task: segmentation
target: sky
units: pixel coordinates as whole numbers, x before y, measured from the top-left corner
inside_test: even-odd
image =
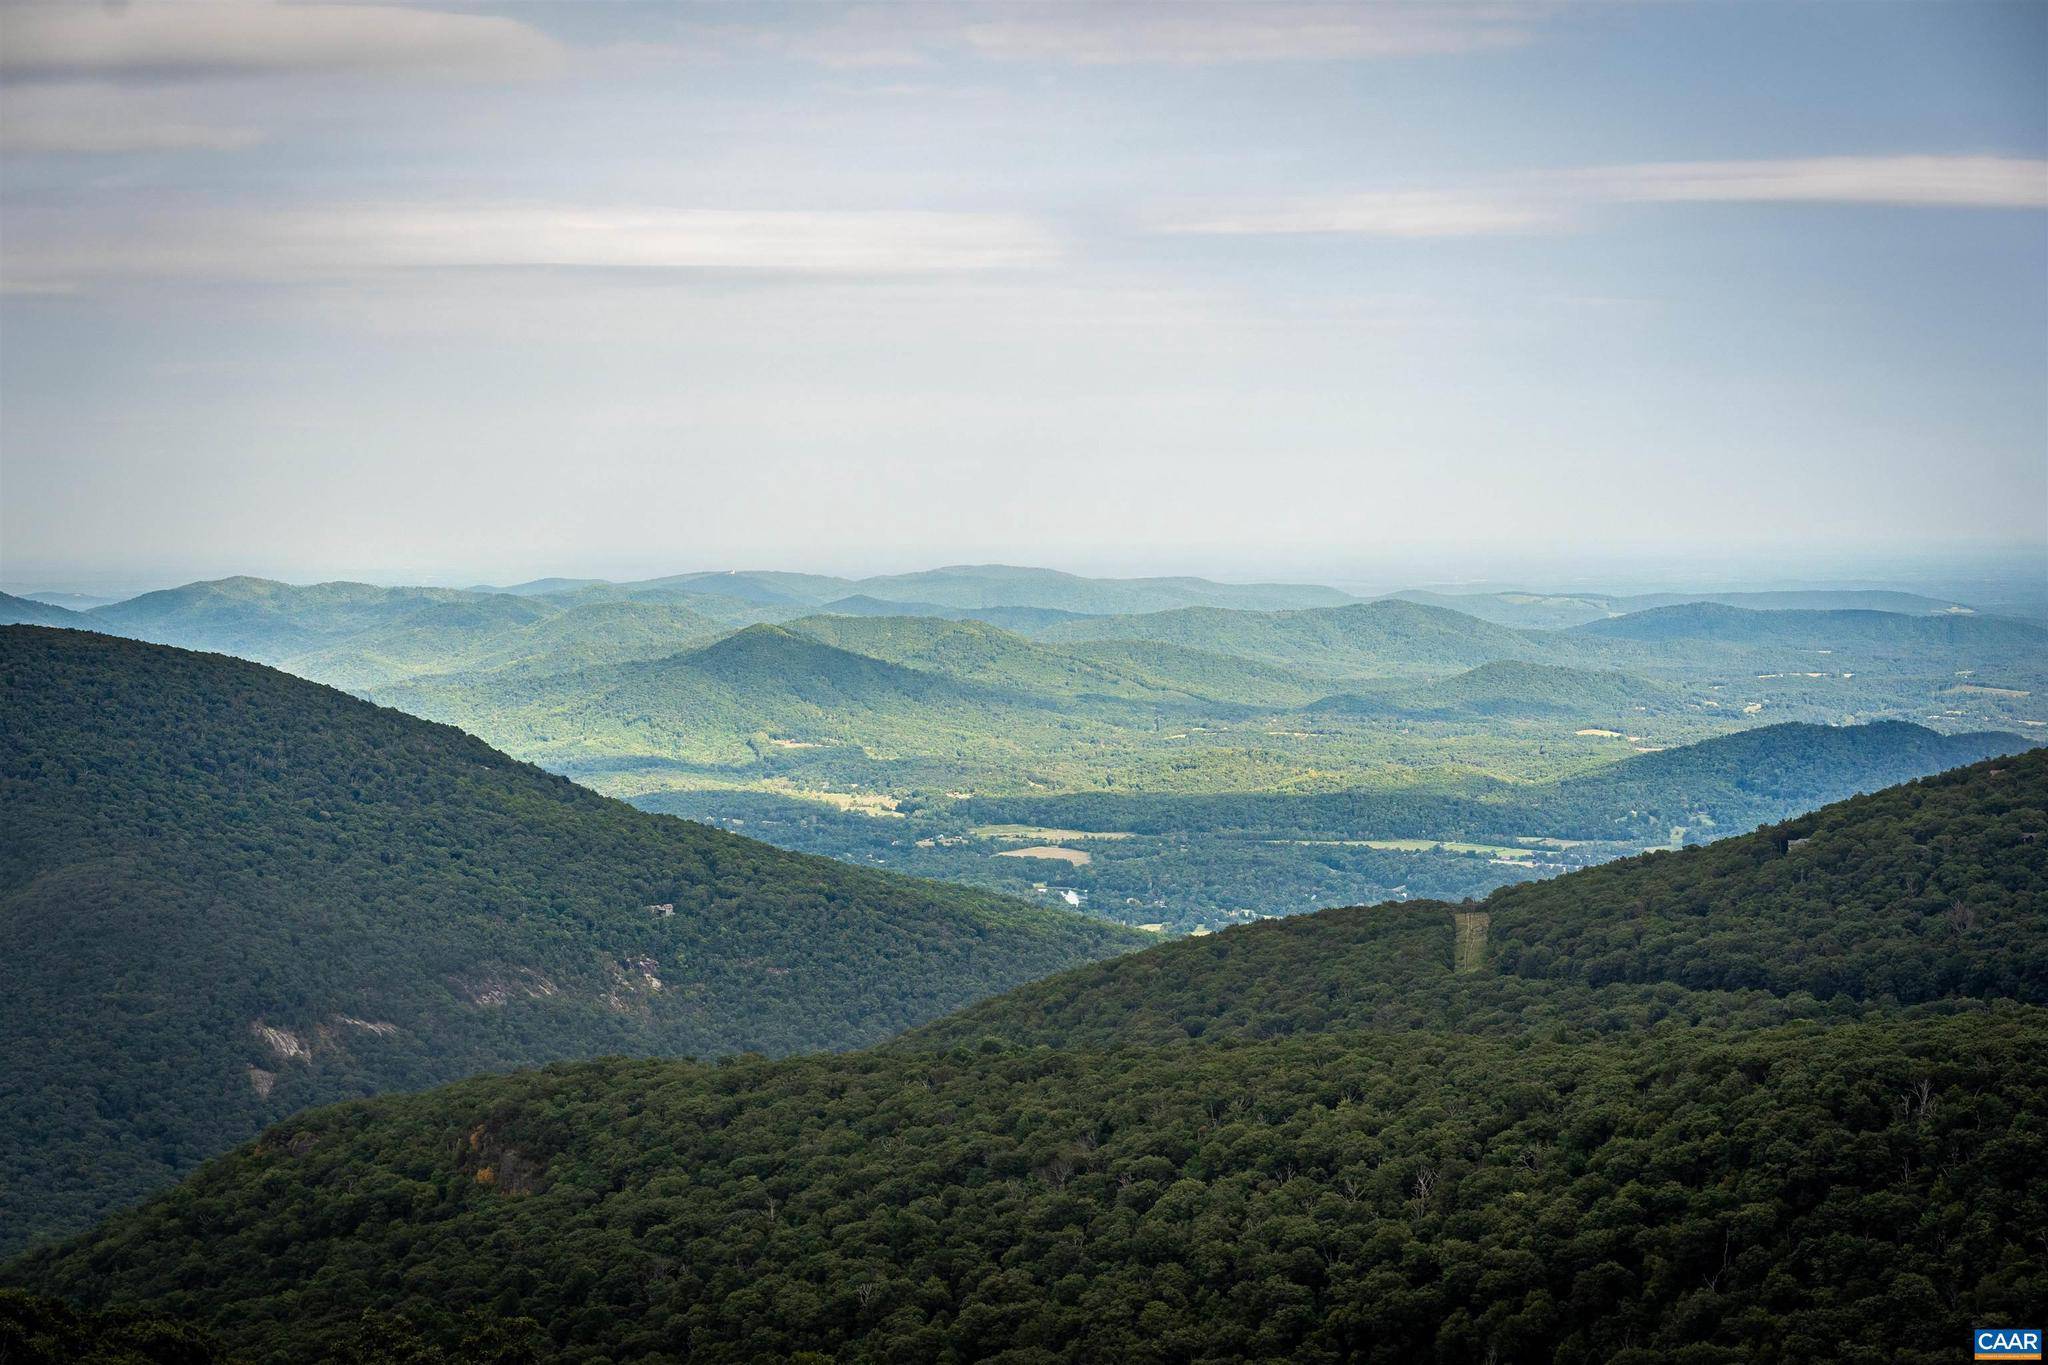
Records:
[[[0,586],[124,590],[228,574],[455,583],[754,566],[858,573],[999,560],[1095,571],[1452,582],[1659,565],[1712,580],[2043,553],[2048,544],[2048,4],[1821,5],[813,4],[379,5],[135,2],[0,8]]]

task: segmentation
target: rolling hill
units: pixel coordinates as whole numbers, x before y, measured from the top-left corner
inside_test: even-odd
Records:
[[[632,809],[506,757],[469,737],[252,664],[76,631],[13,627],[0,631],[0,672],[9,699],[0,733],[0,956],[9,966],[0,1030],[0,1226],[9,1245],[87,1224],[299,1107],[497,1068],[596,1053],[780,1052],[862,1044],[996,989],[1141,940],[1112,926],[987,895],[859,870]]]
[[[820,763],[839,755],[863,773],[894,758],[953,748],[987,752],[992,738],[1021,725],[1057,726],[1051,698],[1025,695],[1014,687],[998,688],[849,651],[788,627],[762,624],[668,657],[545,675],[492,674],[412,681],[374,690],[376,700],[418,715],[459,725],[501,746],[569,773],[588,774],[619,765],[693,765],[715,772],[747,770],[786,759]],[[860,618],[817,618],[858,624]]]
[[[14,1261],[0,1279],[46,1295],[188,1317],[254,1361],[338,1357],[365,1340],[467,1360],[1019,1359],[1242,1360],[1594,1359],[1626,1365],[1808,1358],[1943,1362],[1972,1323],[2020,1319],[2048,1285],[2038,1117],[2048,1110],[2048,756],[2035,753],[1849,802],[1752,837],[1500,892],[1482,906],[1415,905],[1329,912],[1179,942],[1028,986],[869,1053],[717,1065],[645,1060],[570,1064],[299,1115],[92,1236]]]
[[[91,629],[94,625],[84,614],[59,606],[0,592],[0,625],[28,624],[81,629]]]
[[[1269,612],[1237,611],[1203,607],[1136,615],[1107,616],[1057,624],[1039,632],[1041,639],[1060,642],[1119,640],[1158,641],[1208,653],[1236,656],[1322,678],[1339,679],[1446,673],[1501,659],[1541,658],[1548,652],[1541,639],[1438,607],[1382,598],[1374,602],[1333,607]]]
[[[1305,796],[1265,793],[1204,796],[1083,794],[978,799],[961,804],[967,817],[987,824],[1008,822],[1092,831],[1167,832],[1251,832],[1297,838],[1493,839],[1527,837],[1665,843],[1676,826],[1695,839],[1743,831],[1828,802],[2028,747],[2027,739],[2004,733],[1946,735],[1906,722],[1880,722],[1867,725],[1834,727],[1795,723],[1761,727],[1659,752],[1635,755],[1589,773],[1544,784],[1469,782],[1460,787],[1418,791],[1352,790]]]
[[[1974,609],[1958,601],[1902,591],[1866,589],[1811,589],[1800,590],[1641,594],[1610,599],[1614,609],[1623,614],[1690,602],[1706,602],[1753,610],[1860,610],[1913,615],[1939,615],[1970,614]]]
[[[1449,677],[1363,695],[1337,695],[1308,708],[1311,713],[1399,714],[1517,719],[1546,718],[1617,719],[1680,709],[1685,697],[1676,689],[1618,672],[1581,669],[1516,660],[1498,660]]]
[[[1748,834],[1674,852],[1661,851],[1495,892],[1477,905],[1454,908],[1488,915],[1485,974],[1457,977],[1452,910],[1428,903],[1329,910],[1177,942],[1113,963],[1074,969],[914,1030],[896,1046],[943,1048],[996,1037],[1010,1044],[1085,1047],[1263,1037],[1311,1022],[1316,1030],[1446,1028],[1518,1034],[1559,1020],[1561,989],[1580,1001],[1589,989],[1644,988],[1648,1005],[1664,987],[1711,993],[1713,1008],[1744,1010],[1769,997],[1769,1021],[1793,1018],[1792,997],[1920,1002],[1954,996],[2001,997],[2048,1006],[2048,749],[1990,761],[1840,802]],[[1654,1021],[1630,1009],[1595,1026],[1629,1031]]]
[[[155,642],[236,655],[336,686],[359,690],[415,677],[515,668],[527,672],[550,672],[667,654],[725,633],[727,625],[692,609],[685,599],[634,600],[580,590],[551,594],[521,594],[332,583],[303,587],[254,578],[235,578],[149,593],[62,623]]]
[[[789,629],[848,651],[999,690],[1063,696],[1094,695],[1138,696],[1161,691],[1136,676],[1031,641],[1020,635],[976,620],[954,621],[902,616],[817,616],[790,623]]]
[[[1341,591],[1321,586],[1264,583],[1226,584],[1194,577],[1092,578],[1046,569],[1000,565],[973,565],[862,579],[859,590],[884,598],[905,598],[959,608],[1036,607],[1088,614],[1119,614],[1153,612],[1195,606],[1211,606],[1244,610],[1271,610],[1338,605],[1354,600]]]
[[[1857,609],[1914,615],[1967,614],[1971,609],[1958,602],[1901,591],[1820,589],[1812,590],[1636,594],[1516,592],[1452,592],[1408,590],[1390,595],[1399,598],[1443,607],[1516,628],[1564,629],[1621,615],[1688,603],[1712,603],[1753,610],[1826,610]]]
[[[849,598],[856,604],[847,614],[864,614],[859,605],[864,600],[958,611],[1029,608],[1079,614],[1147,612],[1199,605],[1262,610],[1334,605],[1352,600],[1348,594],[1321,586],[1280,584],[1226,584],[1193,577],[1093,578],[1048,569],[1002,565],[962,565],[909,573],[858,578],[769,571],[716,571],[688,573],[611,585],[626,592],[675,591],[711,594],[764,605],[838,611]]]
[[[1028,634],[1059,622],[1083,617],[1088,614],[1047,607],[1031,606],[947,607],[936,604],[890,601],[861,593],[822,604],[817,610],[818,614],[857,616],[919,617],[940,620],[978,620],[1016,632]]]
[[[118,595],[113,596],[69,591],[35,591],[22,594],[27,599],[80,612],[97,607],[109,605],[125,599]]]
[[[939,620],[926,617],[867,616],[855,618],[823,616],[792,621],[787,628],[853,652],[975,683],[994,691],[1010,691],[1042,697],[1118,698],[1173,706],[1198,701],[1255,705],[1282,705],[1300,700],[1314,691],[1286,671],[1246,660],[1147,641],[1107,641],[1064,646],[1035,640],[977,619]]]
[[[234,577],[148,593],[87,613],[95,629],[179,647],[231,654],[275,665],[300,654],[337,645],[346,638],[367,631],[417,626],[436,635],[435,652],[445,652],[482,631],[534,622],[547,614],[547,608],[528,599],[450,589],[390,588],[361,583],[335,582],[301,586],[250,577]]]
[[[2048,652],[2048,628],[2008,618],[1962,614],[1914,615],[1868,610],[1755,610],[1709,602],[1694,602],[1650,609],[1577,627],[1572,633],[1578,637],[1645,643],[1704,642],[1820,649],[1855,648],[1864,652],[1922,651],[1931,648]]]

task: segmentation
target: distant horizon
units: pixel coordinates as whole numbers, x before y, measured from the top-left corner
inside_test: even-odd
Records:
[[[1978,546],[1789,555],[1734,568],[1729,561],[1742,555],[1651,557],[1617,551],[1605,556],[1527,556],[1521,572],[1508,562],[1469,577],[1445,574],[1455,551],[1361,564],[1221,565],[1191,555],[1111,564],[994,558],[930,561],[874,556],[849,569],[842,560],[781,559],[697,567],[550,567],[538,572],[409,574],[392,566],[366,572],[304,573],[247,568],[225,572],[164,570],[155,572],[85,571],[24,574],[7,565],[0,573],[0,591],[16,596],[59,594],[120,599],[207,582],[248,577],[302,587],[330,583],[465,590],[503,590],[554,579],[626,584],[695,574],[794,573],[854,581],[944,570],[1002,568],[1052,572],[1097,580],[1196,579],[1227,585],[1271,584],[1326,587],[1364,598],[1404,591],[1481,594],[1498,592],[1593,593],[1623,596],[1671,592],[1744,592],[1895,590],[1964,598],[1961,587],[2005,582],[2048,601],[2048,543],[2036,545]]]

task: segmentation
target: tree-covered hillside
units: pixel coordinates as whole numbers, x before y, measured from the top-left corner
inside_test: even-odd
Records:
[[[2048,1158],[2048,913],[2048,756],[2030,753],[1855,801],[1715,849],[1652,857],[1501,894],[1489,905],[1326,912],[1177,943],[1052,979],[865,1054],[704,1064],[652,1061],[573,1064],[302,1114],[92,1236],[15,1261],[0,1280],[84,1304],[183,1315],[255,1360],[362,1359],[427,1347],[456,1360],[1263,1361],[1941,1362],[1973,1322],[2022,1319],[2048,1290],[2041,1163]]]
[[[1193,577],[1093,578],[1042,568],[991,564],[958,566],[856,579],[817,574],[750,570],[692,572],[601,586],[630,594],[674,592],[715,595],[767,606],[864,614],[858,599],[969,612],[1012,609],[1041,610],[1057,616],[1158,611],[1200,605],[1262,610],[1336,605],[1351,600],[1348,594],[1327,587],[1295,584],[1226,584]],[[504,591],[555,591],[562,586],[592,586],[588,580],[545,580]],[[852,608],[842,606],[846,599],[856,599]]]
[[[1104,580],[999,566],[967,566],[870,581],[774,572],[684,574],[629,583],[546,578],[499,592],[221,579],[106,606],[72,624],[228,650],[446,724],[606,793],[840,858],[1049,900],[1070,895],[1124,922],[1178,932],[1322,906],[1428,895],[1468,895],[1673,841],[1696,841],[2021,743],[1975,735],[2048,735],[2048,632],[1922,599],[1849,594],[1722,598],[1802,608],[1762,611],[1702,602],[1621,616],[1584,630],[1512,629],[1431,603],[1394,599],[1245,611],[1270,589],[1187,580]],[[1892,719],[1956,737],[1874,764],[1868,737],[1707,748],[1700,744],[1787,723],[1846,729]],[[1494,594],[1443,599],[1481,609],[1616,612],[1653,600],[1590,595]],[[1126,834],[1114,847],[1063,848],[1056,837],[1003,846],[979,833],[987,825]],[[743,825],[760,798],[810,801],[817,817]],[[1082,617],[1058,606],[947,605],[1007,602],[1174,608]],[[1840,602],[1896,605],[1921,615],[1805,607]],[[1329,602],[1283,584],[1273,602]],[[866,826],[822,818],[848,809],[878,816]]]
[[[182,647],[234,654],[337,686],[360,689],[411,677],[509,669],[545,673],[668,654],[726,633],[726,624],[692,608],[693,598],[624,598],[608,592],[569,588],[551,595],[334,583],[300,586],[241,576],[149,593],[50,624],[70,625]]]
[[[1090,1047],[1347,1028],[1527,1031],[1537,1018],[1599,1029],[1641,1027],[1672,1011],[1688,991],[1738,1014],[1768,999],[1767,1021],[1827,1008],[1832,1001],[1920,1003],[1950,997],[2001,997],[2048,1006],[2048,750],[2039,749],[1860,796],[1746,835],[1680,851],[1661,851],[1495,892],[1482,902],[1341,908],[1177,942],[1115,963],[1077,969],[957,1013],[911,1034],[913,1045],[944,1046],[996,1035],[1008,1042]],[[1482,974],[1457,977],[1457,915],[1486,915]],[[1572,1011],[1594,1001],[1627,1010],[1576,1017]]]
[[[469,737],[255,665],[81,632],[12,627],[0,632],[0,825],[0,957],[8,967],[0,1040],[0,1242],[84,1226],[298,1107],[517,1064],[609,1052],[778,1052],[862,1044],[996,990],[1141,941],[1116,927],[973,892],[862,871],[634,810],[507,757]]]
[[[1321,586],[1277,583],[1225,584],[1195,577],[1091,578],[1040,568],[1000,565],[970,565],[859,580],[856,590],[881,598],[927,601],[958,608],[1032,607],[1088,614],[1151,612],[1194,606],[1214,606],[1246,610],[1269,610],[1338,605],[1350,600],[1348,593]]]
[[[90,628],[92,622],[81,613],[31,599],[0,593],[0,625],[29,624],[76,628]]]
[[[877,779],[893,761],[971,753],[986,763],[994,750],[1014,759],[1020,734],[1062,730],[1070,724],[1049,696],[984,684],[847,650],[787,627],[762,624],[670,657],[547,675],[501,672],[485,676],[419,680],[376,690],[376,699],[412,713],[455,724],[563,771],[583,775],[612,766],[692,765],[711,773],[786,762],[845,766],[848,784],[882,786]],[[996,631],[991,627],[937,623],[944,631]]]
[[[1857,646],[1878,652],[1909,653],[1935,647],[1973,647],[1997,651],[2048,650],[2048,628],[2008,618],[1967,614],[1912,615],[1863,609],[1819,610],[1758,610],[1709,602],[1695,602],[1654,608],[1581,626],[1573,633],[1583,637],[1644,642],[1706,641],[1748,645],[1774,645],[1830,649]]]
[[[1564,717],[1584,721],[1633,721],[1644,715],[1674,711],[1686,705],[1686,697],[1676,689],[1615,671],[1575,668],[1516,660],[1497,660],[1445,678],[1387,688],[1366,695],[1338,694],[1307,708],[1312,713],[1487,717],[1507,719]]]
[[[1396,599],[1381,599],[1370,603],[1273,612],[1259,612],[1202,607],[1134,616],[1109,616],[1059,623],[1040,632],[1043,638],[1060,641],[1151,640],[1218,654],[1234,655],[1328,679],[1440,674],[1501,659],[1545,657],[1545,645],[1524,634],[1445,609]]]
[[[1532,836],[1565,839],[1666,842],[1675,830],[1697,839],[1742,831],[1822,803],[2028,747],[2021,737],[2003,733],[1947,735],[1901,721],[1842,727],[1787,724],[1750,730],[1675,749],[1636,755],[1584,775],[1545,784],[1467,783],[1460,789],[1431,792],[1352,790],[1309,796],[1262,794],[1191,796],[1086,794],[986,799],[963,803],[964,813],[983,823],[1008,822],[1091,831],[1244,831],[1291,837],[1484,839]]]
[[[1672,593],[1629,595],[1514,591],[1483,593],[1450,593],[1408,589],[1391,596],[1438,606],[1517,628],[1561,629],[1665,606],[1707,602],[1754,610],[1865,610],[1917,615],[1962,614],[1971,610],[1960,602],[1901,591],[1825,589],[1819,590]]]
[[[1047,696],[1113,696],[1185,699],[1132,673],[1037,643],[988,623],[899,616],[825,616],[809,617],[790,623],[789,629],[847,651],[1005,691],[1018,691]]]

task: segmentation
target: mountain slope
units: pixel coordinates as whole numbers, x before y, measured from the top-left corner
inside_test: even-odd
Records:
[[[1894,591],[1833,589],[1800,591],[1669,593],[1633,595],[1523,592],[1460,593],[1408,590],[1390,596],[1456,610],[1490,621],[1520,628],[1561,629],[1661,607],[1704,602],[1754,610],[1818,610],[1859,609],[1915,615],[1967,614],[1970,609],[1957,602]]]
[[[1517,660],[1497,660],[1453,676],[1361,696],[1335,695],[1307,709],[1311,711],[1373,715],[1399,713],[1428,716],[1518,719],[1551,718],[1612,719],[1676,709],[1684,703],[1682,695],[1672,688],[1615,671],[1582,669]]]
[[[1194,577],[1090,578],[1047,569],[1001,565],[973,565],[862,579],[859,590],[879,598],[924,601],[957,608],[1037,607],[1091,614],[1140,613],[1203,606],[1250,610],[1274,610],[1338,605],[1352,600],[1349,595],[1328,587],[1286,584],[1227,584]]]
[[[32,599],[0,593],[0,625],[27,624],[80,629],[95,629],[94,623],[83,613]]]
[[[1053,695],[1102,694],[1138,695],[1148,690],[1127,675],[1067,655],[981,621],[951,621],[905,616],[818,616],[791,622],[789,629],[847,651],[997,689],[1015,689]]]
[[[1329,910],[1178,941],[1111,964],[1081,968],[1019,989],[915,1031],[900,1045],[944,1047],[994,1036],[1011,1043],[1090,1047],[1326,1029],[1444,1027],[1517,1032],[1553,1018],[1588,989],[1627,985],[1830,999],[1925,1001],[1956,995],[2048,1001],[2048,748],[1861,795],[1748,835],[1676,852],[1657,852],[1495,892],[1478,905],[1411,904]],[[1454,913],[1487,913],[1485,976],[1455,975]],[[1632,1029],[1647,1021],[1626,1012],[1608,1026]]]
[[[87,627],[175,646],[234,654],[339,687],[363,689],[416,677],[511,668],[547,672],[667,654],[723,633],[724,626],[677,599],[634,600],[585,591],[522,594],[333,583],[299,586],[250,577],[186,585],[99,608],[83,617]]]
[[[1858,793],[2027,748],[2027,739],[1999,732],[1948,736],[1903,721],[1836,727],[1792,723],[1763,727],[1664,751],[1633,756],[1591,773],[1546,784],[1469,783],[1457,790],[1392,791],[1365,789],[1316,795],[1248,794],[1209,796],[1078,794],[1060,796],[987,798],[962,803],[962,813],[979,822],[1140,833],[1233,831],[1299,838],[1495,839],[1534,836],[1566,839],[1667,842],[1676,826],[1692,833],[1735,833]]]
[[[88,612],[95,629],[185,648],[228,653],[266,663],[279,663],[296,654],[337,644],[347,636],[404,620],[432,629],[447,639],[513,623],[526,624],[547,614],[547,608],[528,599],[447,589],[389,588],[363,583],[334,582],[303,586],[239,576],[148,593]]]
[[[1232,655],[1332,679],[1450,672],[1500,659],[1545,657],[1547,647],[1541,639],[1437,607],[1393,599],[1344,606],[1273,612],[1240,611],[1203,607],[1136,615],[1107,616],[1057,624],[1038,632],[1041,639],[1057,641],[1151,640],[1211,653]]]
[[[980,620],[882,616],[840,617],[822,616],[792,621],[788,628],[843,649],[970,682],[997,691],[1013,691],[1046,697],[1113,698],[1173,704],[1208,700],[1229,705],[1286,705],[1308,699],[1316,691],[1284,670],[1227,655],[1209,654],[1151,641],[1104,641],[1065,645],[1033,640]]]
[[[664,656],[721,636],[729,628],[674,600],[542,599],[544,614],[479,612],[456,606],[409,613],[393,621],[350,634],[338,644],[285,656],[277,666],[331,685],[362,689],[405,679],[507,670],[536,675]]]
[[[859,592],[861,585],[854,580],[822,575],[776,571],[728,571],[691,572],[617,585],[629,591],[680,590],[768,605],[815,607],[827,601]]]
[[[1803,590],[1646,594],[1610,599],[1613,609],[1623,614],[1689,602],[1709,602],[1754,610],[1862,610],[1913,615],[1971,614],[1972,609],[1955,600],[1935,598],[1909,592],[1865,589],[1814,589]]]
[[[775,1052],[860,1044],[1009,984],[1141,941],[1108,925],[967,891],[870,873],[637,811],[510,759],[465,736],[257,666],[77,631],[0,630],[0,671],[9,701],[0,730],[0,957],[10,968],[0,1019],[0,1225],[9,1241],[82,1225],[300,1106],[506,1066],[604,1052]]]
[[[1710,602],[1694,602],[1654,608],[1577,627],[1572,633],[1581,637],[1642,642],[1702,641],[1751,645],[1908,650],[1934,647],[2048,651],[2048,628],[2007,618],[1964,614],[1914,615],[1868,610],[1756,610]]]
[[[2048,1109],[2044,956],[2048,758],[2033,755],[1854,801],[1768,835],[1500,893],[1478,952],[1458,954],[1451,906],[1330,912],[1183,941],[1031,986],[877,1052],[721,1065],[621,1060],[568,1065],[301,1115],[87,1239],[14,1262],[0,1279],[87,1302],[187,1313],[257,1361],[335,1357],[371,1322],[392,1341],[482,1360],[463,1340],[526,1316],[537,1351],[561,1360],[937,1359],[1383,1361],[1492,1359],[1729,1362],[1760,1359],[1948,1360],[1972,1322],[2020,1319],[2048,1285],[2040,1118]],[[1432,938],[1432,952],[1394,956],[1356,946],[1383,934]],[[1686,984],[1732,945],[1732,980]],[[1515,991],[1544,1006],[1523,1019]]]
[[[1692,826],[1733,833],[1856,793],[1875,791],[1902,781],[2027,748],[2027,739],[1999,732],[1945,735],[1908,722],[1885,721],[1856,726],[1791,724],[1763,727],[1664,751],[1635,756],[1591,773],[1559,782],[1530,803],[1547,831],[1568,837],[1616,837],[1615,830],[1654,839],[1673,826]]]
[[[1041,650],[1027,640],[981,623],[889,618],[816,617],[788,626],[758,625],[671,657],[541,676],[496,674],[417,680],[374,690],[375,699],[418,715],[454,723],[521,755],[579,775],[695,767],[719,779],[735,772],[759,777],[800,762],[813,775],[866,789],[967,780],[955,774],[1028,763],[1055,745],[1111,730],[1099,713],[1124,714],[1135,702],[1105,694],[1113,685],[1140,695],[1149,690],[1100,668]],[[984,675],[1003,658],[1030,665],[1036,682],[1067,680],[1070,692],[1029,690],[1021,679]],[[918,668],[841,648],[818,637],[855,639],[923,662]]]

